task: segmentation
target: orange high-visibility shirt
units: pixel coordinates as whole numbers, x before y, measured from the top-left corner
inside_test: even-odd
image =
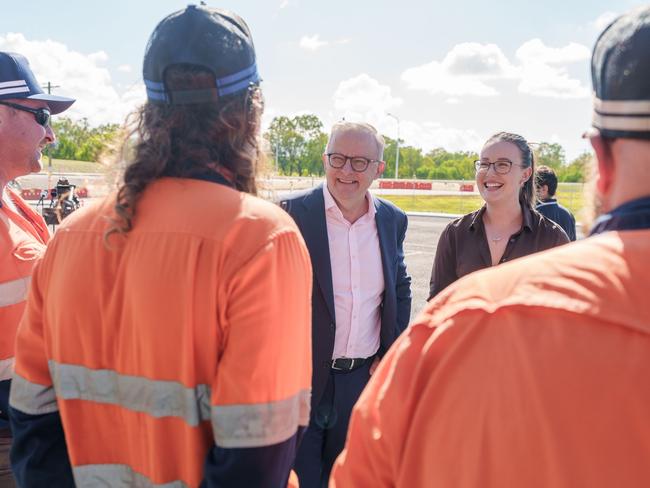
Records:
[[[648,376],[650,369],[650,230],[607,233],[463,278],[432,301],[390,350],[355,407],[345,448],[334,468],[331,487],[495,487],[552,487],[557,488],[650,486],[650,392]]]
[[[36,212],[15,192],[7,188],[6,193],[20,212],[15,211],[5,204],[0,206],[0,381],[9,380],[13,372],[14,354],[14,346],[17,328],[25,307],[25,302],[34,264],[44,252],[49,235],[44,219]]]
[[[215,183],[189,179],[164,178],[149,185],[137,206],[133,230],[125,237],[113,236],[108,250],[103,243],[107,216],[113,215],[113,197],[74,213],[63,223],[35,271],[26,312],[18,332],[15,373],[11,395],[11,407],[31,415],[59,410],[75,481],[80,486],[110,485],[117,478],[135,484],[162,484],[195,487],[201,482],[207,452],[211,447],[246,448],[270,446],[289,439],[308,422],[311,373],[311,268],[307,249],[292,219],[275,205]]]

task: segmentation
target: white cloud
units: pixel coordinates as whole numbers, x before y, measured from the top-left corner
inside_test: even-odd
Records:
[[[435,148],[442,147],[449,151],[459,151],[478,150],[481,146],[483,140],[476,131],[472,130],[452,128],[444,126],[436,122],[426,122],[422,124],[410,121],[404,121],[401,125],[401,136],[407,144],[422,148],[425,152]]]
[[[533,39],[525,43],[516,51],[515,56],[521,64],[521,80],[518,91],[529,95],[562,98],[581,98],[590,96],[590,89],[578,80],[569,76],[566,65],[590,59],[591,51],[581,44],[571,43],[562,48],[554,48],[548,47],[539,39]]]
[[[353,78],[341,82],[334,95],[334,112],[329,114],[327,118],[334,122],[343,119],[350,121],[361,121],[369,123],[376,127],[379,132],[393,138],[397,137],[397,124],[396,119],[386,114],[392,112],[399,117],[399,112],[395,111],[404,103],[401,98],[393,96],[391,88],[366,74],[362,74]],[[426,151],[436,147],[444,147],[449,150],[465,150],[469,148],[479,147],[480,139],[475,131],[444,127],[440,124],[435,122],[420,123],[406,119],[401,119],[399,123],[400,137],[406,144],[422,148]]]
[[[401,78],[410,89],[427,91],[432,94],[440,94],[450,96],[452,100],[460,96],[494,96],[500,94],[493,82],[507,80],[519,80],[519,91],[530,95],[561,98],[573,98],[589,96],[589,90],[580,81],[569,76],[567,65],[588,60],[591,52],[583,45],[572,43],[560,48],[547,47],[540,39],[533,39],[520,46],[515,55],[516,62],[511,62],[496,44],[465,43],[454,46],[441,61],[433,61],[424,65],[408,69],[403,72]]]
[[[525,64],[532,63],[539,63],[556,65],[569,64],[590,59],[591,53],[590,49],[583,45],[575,43],[571,43],[561,48],[554,48],[546,46],[541,40],[536,38],[526,42],[517,49],[515,56],[519,61]]]
[[[108,69],[101,65],[108,60],[108,55],[102,51],[86,54],[71,50],[66,45],[52,40],[40,41],[27,40],[21,33],[9,33],[0,37],[0,49],[22,53],[29,61],[32,69],[41,83],[50,82],[61,87],[55,89],[55,94],[77,98],[75,102],[65,115],[75,118],[87,118],[91,124],[110,123],[122,123],[126,115],[146,100],[143,85],[139,84],[134,86],[122,93],[118,93],[113,84]]]
[[[333,95],[334,107],[339,116],[343,116],[348,120],[365,120],[370,122],[385,118],[385,113],[402,104],[402,100],[392,95],[390,87],[381,83],[365,73],[341,82]]]
[[[132,68],[131,65],[125,64],[118,66],[117,70],[121,72],[127,73],[131,73],[132,72]]]
[[[300,39],[299,43],[299,47],[306,50],[311,51],[315,51],[324,47],[332,45],[344,45],[350,42],[350,38],[342,38],[337,40],[331,41],[321,40],[319,35],[316,34],[312,36],[304,36]]]
[[[283,9],[289,6],[290,3],[289,0],[283,0],[280,4],[279,8],[282,9]]]
[[[299,46],[303,49],[308,50],[315,51],[329,44],[327,41],[321,41],[320,36],[317,34],[312,36],[303,36],[299,42]]]
[[[468,95],[481,96],[493,96],[498,94],[497,90],[485,82],[495,79],[513,76],[515,70],[498,46],[491,44],[484,45],[476,43],[462,43],[454,47],[441,62],[435,60],[427,64],[404,71],[401,77],[411,89],[427,91],[432,94],[444,94],[454,96]]]
[[[606,28],[609,24],[619,16],[619,14],[612,11],[607,11],[603,13],[590,24],[599,32],[600,32]]]

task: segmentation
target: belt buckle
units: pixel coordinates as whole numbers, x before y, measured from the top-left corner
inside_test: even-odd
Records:
[[[332,363],[331,368],[337,371],[350,371],[354,369],[354,367],[356,359],[352,358],[337,358],[333,360],[332,359]],[[349,368],[345,368],[337,367],[335,362],[339,359],[347,359],[351,360]]]

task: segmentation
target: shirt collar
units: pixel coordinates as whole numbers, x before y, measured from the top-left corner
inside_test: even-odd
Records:
[[[339,208],[336,202],[330,192],[328,188],[326,182],[323,186],[323,192],[325,208],[326,212],[334,208],[340,213],[341,213]],[[368,211],[365,215],[371,218],[375,218],[376,211],[374,199],[372,195],[368,190],[365,196],[368,203]]]
[[[526,228],[530,231],[534,230],[533,229],[532,209],[526,205],[521,204],[522,213],[523,217],[522,224],[522,229]],[[472,218],[470,226],[471,229],[474,229],[477,224],[482,221],[482,217],[486,210],[486,205],[483,205],[478,211],[474,212],[474,216]]]

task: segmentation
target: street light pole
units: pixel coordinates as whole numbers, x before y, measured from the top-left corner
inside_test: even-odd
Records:
[[[397,123],[397,129],[396,150],[396,154],[395,175],[395,179],[399,178],[398,174],[399,162],[399,155],[400,133],[400,119],[395,115],[391,113],[387,113],[387,115],[395,119]]]
[[[48,164],[48,168],[49,172],[51,172],[52,164],[51,149],[50,145],[47,146]],[[47,88],[47,93],[51,95],[52,89],[61,87],[58,85],[54,85],[49,81],[46,83],[48,84],[43,86],[43,88]]]

